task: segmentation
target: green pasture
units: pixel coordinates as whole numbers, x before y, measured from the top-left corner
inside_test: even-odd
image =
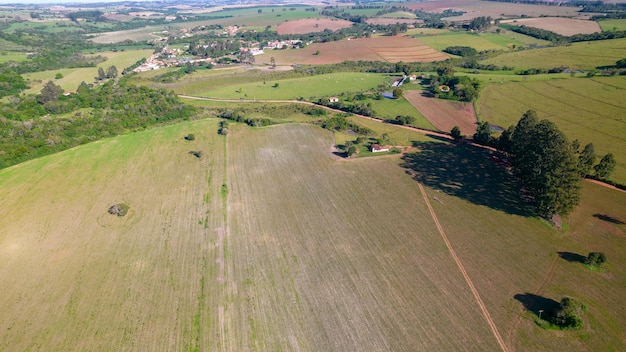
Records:
[[[53,81],[67,91],[77,89],[81,82],[89,83],[93,83],[98,74],[99,66],[105,70],[111,66],[116,66],[120,75],[123,69],[132,65],[142,58],[145,58],[152,54],[152,50],[127,50],[125,51],[97,53],[108,58],[96,67],[82,68],[74,68],[43,71],[24,74],[23,77],[29,81],[30,88],[24,92],[28,94],[38,94],[43,87],[43,85],[49,81]],[[56,73],[61,73],[64,77],[60,79],[55,79]]]
[[[626,38],[618,39],[587,42],[574,43],[570,45],[530,50],[515,51],[482,61],[483,64],[490,64],[511,66],[517,69],[536,68],[541,68],[548,69],[556,67],[566,67],[574,69],[587,70],[592,70],[600,66],[614,66],[615,62],[626,56]]]
[[[489,85],[484,90],[477,104],[481,119],[504,128],[516,124],[526,110],[533,109],[537,111],[540,119],[548,119],[556,123],[570,140],[578,139],[583,146],[590,142],[594,144],[596,153],[601,156],[611,151],[617,160],[617,166],[611,179],[626,185],[626,118],[624,114],[626,107],[626,76],[613,76],[613,77],[573,78],[556,80],[517,82]]]
[[[342,7],[341,10],[352,15],[357,15],[369,17],[376,17],[376,13],[377,13],[382,9],[354,9],[348,6],[349,7]]]
[[[416,18],[416,15],[410,12],[402,11],[396,11],[398,12],[387,13],[380,16],[378,17],[385,18],[404,19],[412,19]]]
[[[480,34],[484,37],[496,43],[500,43],[503,45],[508,46],[510,42],[514,44],[518,42],[523,44],[517,46],[548,46],[552,44],[551,42],[511,31],[501,28],[500,29],[500,33],[496,33],[496,30],[492,30],[488,32]]]
[[[2,64],[11,61],[19,62],[24,61],[28,58],[27,57],[26,53],[7,51],[0,51],[0,64]]]
[[[393,119],[399,115],[406,115],[415,117],[417,119],[413,126],[417,127],[435,130],[437,129],[416,109],[405,99],[388,99],[384,98],[380,100],[367,100],[372,104],[372,108],[374,109],[376,118],[387,119]]]
[[[26,21],[23,22],[15,22],[10,25],[6,30],[9,32],[21,31],[26,30],[32,30],[34,29],[43,31],[49,33],[72,32],[81,32],[85,30],[79,25],[71,21],[44,21],[40,22]]]
[[[0,47],[3,52],[6,51],[6,52],[17,51],[27,51],[31,50],[28,47],[0,38]]]
[[[318,12],[304,11],[311,6],[304,7],[300,5],[287,6],[255,7],[236,9],[227,9],[217,12],[211,13],[211,15],[220,16],[232,16],[232,17],[221,19],[215,19],[203,21],[195,21],[196,25],[201,25],[197,23],[209,24],[236,25],[250,27],[264,27],[268,25],[272,26],[276,26],[284,22],[289,21],[308,18],[320,18]]]
[[[609,31],[625,31],[626,29],[626,19],[612,19],[610,20],[606,20],[598,21],[598,23],[604,32]]]
[[[336,73],[299,78],[283,79],[274,79],[268,78],[264,81],[257,79],[251,82],[239,81],[235,84],[229,83],[228,79],[222,80],[222,84],[218,86],[212,85],[210,80],[196,81],[174,88],[178,93],[182,94],[225,99],[234,99],[283,100],[292,100],[301,98],[313,100],[334,95],[355,93],[375,88],[380,84],[387,84],[389,80],[385,75],[370,73],[346,73]]]
[[[500,44],[497,44],[479,35],[467,33],[468,32],[446,32],[448,33],[434,36],[424,36],[418,38],[426,44],[438,50],[442,50],[451,46],[469,46],[479,51],[488,50],[501,50],[507,47]]]

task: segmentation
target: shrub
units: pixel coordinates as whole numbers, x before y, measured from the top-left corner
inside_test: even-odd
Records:
[[[192,141],[195,140],[195,135],[193,134],[189,134],[183,138],[188,141]]]
[[[562,329],[579,329],[582,327],[583,323],[581,316],[581,314],[586,308],[584,305],[569,297],[566,297],[561,300],[558,310],[555,313],[553,317],[551,322]]]
[[[113,215],[117,215],[118,217],[125,216],[130,208],[127,204],[123,203],[119,203],[112,206],[108,209],[108,212]]]
[[[585,261],[585,265],[586,264],[593,267],[601,267],[606,261],[606,256],[604,252],[590,252]]]

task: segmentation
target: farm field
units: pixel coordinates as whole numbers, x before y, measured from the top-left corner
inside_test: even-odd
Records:
[[[448,56],[435,50],[418,40],[399,36],[391,37],[362,38],[342,41],[312,44],[302,49],[284,50],[274,50],[256,57],[256,63],[269,64],[272,56],[276,59],[276,64],[322,64],[339,63],[345,61],[378,61],[397,62],[401,61],[408,62],[412,61],[427,62],[442,61],[448,58]],[[318,49],[320,53],[316,55]]]
[[[622,20],[617,19],[619,20],[608,20],[600,21],[598,22],[601,27],[603,31],[616,31],[614,30],[621,31],[626,30],[626,19],[620,19]]]
[[[62,69],[36,72],[23,74],[24,79],[27,80],[30,87],[25,93],[30,94],[38,94],[48,81],[52,81],[67,91],[76,90],[81,82],[93,83],[98,75],[98,68],[106,69],[111,66],[116,66],[120,75],[123,69],[130,66],[138,61],[142,58],[147,58],[152,54],[153,50],[125,50],[127,51],[109,52],[101,52],[96,54],[107,57],[107,60],[99,64],[95,67]],[[60,79],[55,79],[56,73],[61,73],[64,77]]]
[[[442,50],[451,46],[470,46],[478,51],[491,50],[499,50],[508,49],[507,46],[512,44],[519,45],[523,45],[523,43],[516,41],[507,42],[503,45],[499,42],[495,42],[492,40],[493,36],[488,36],[472,34],[464,32],[447,32],[447,33],[436,35],[418,36],[419,40],[432,47],[438,50]]]
[[[325,18],[316,18],[314,19],[302,19],[284,22],[276,27],[276,30],[279,35],[290,34],[303,34],[315,32],[322,32],[327,29],[333,31],[352,26],[352,22],[345,20],[341,20]]]
[[[422,91],[416,90],[406,91],[404,95],[411,105],[423,114],[427,120],[431,123],[438,129],[444,132],[450,132],[454,126],[459,126],[462,134],[470,136],[474,134],[477,126],[476,121],[476,116],[473,105],[470,103],[458,102],[432,98],[424,96]]]
[[[599,22],[567,18],[549,17],[543,17],[539,18],[526,18],[513,20],[506,20],[501,23],[508,23],[515,22],[514,25],[522,25],[530,27],[538,28],[554,32],[566,36],[571,36],[577,34],[589,34],[603,31],[598,23]]]
[[[26,53],[6,51],[2,51],[1,53],[0,51],[0,64],[2,64],[11,61],[19,62],[24,61],[28,58],[27,57]]]
[[[465,11],[463,15],[459,16],[444,18],[444,20],[451,21],[462,21],[481,16],[489,16],[493,18],[505,18],[509,17],[518,18],[522,15],[530,17],[539,17],[543,15],[547,15],[563,17],[572,17],[581,16],[577,8],[573,7],[523,4],[498,2],[486,4],[484,1],[476,0],[444,0],[440,1],[414,2],[404,4],[404,6],[414,10],[422,10],[432,12],[440,12],[446,9],[451,9]]]
[[[626,57],[626,38],[618,39],[589,42],[574,43],[567,46],[552,47],[533,50],[516,51],[485,60],[480,62],[486,64],[505,65],[515,67],[516,69],[539,68],[549,69],[556,67],[565,67],[573,69],[588,70],[593,70],[600,66],[612,66],[620,59]]]
[[[617,166],[611,178],[621,183],[626,183],[626,160],[622,156],[626,155],[626,139],[623,134],[626,129],[626,121],[623,115],[626,104],[623,98],[626,88],[626,78],[622,76],[608,77],[578,78],[558,80],[511,83],[506,83],[499,85],[490,85],[485,88],[478,103],[481,119],[505,128],[517,122],[525,111],[532,109],[537,111],[541,119],[547,118],[555,122],[570,140],[578,139],[582,145],[593,142],[597,154],[603,155],[611,151],[617,159]]]
[[[423,23],[423,21],[422,20],[406,18],[395,18],[381,17],[378,17],[374,18],[367,18],[366,23],[370,24],[383,25],[387,25],[399,23],[401,24],[404,23],[408,24],[419,23]]]
[[[418,145],[422,151],[410,155],[342,160],[331,156],[332,134],[312,125],[290,124],[258,129],[232,123],[227,140],[217,134],[217,120],[209,119],[174,125],[97,142],[0,171],[0,211],[0,272],[5,289],[0,293],[1,330],[0,343],[3,349],[90,350],[172,349],[177,350],[293,350],[310,351],[429,350],[482,351],[499,349],[495,338],[438,230],[416,181],[424,185],[426,195],[451,244],[509,349],[567,351],[594,348],[619,350],[624,347],[624,312],[620,305],[624,288],[623,226],[593,216],[599,213],[615,219],[626,219],[626,195],[589,184],[584,186],[584,205],[572,217],[572,233],[561,234],[529,216],[507,174],[480,149],[450,146],[422,135]],[[589,306],[585,330],[571,333],[539,329],[533,322],[538,302],[560,299],[561,295],[574,295]],[[577,253],[604,248],[609,258],[608,276],[586,270],[582,265],[564,259],[556,253]],[[109,205],[122,200],[131,206],[128,216],[120,219],[105,213]],[[206,153],[200,161],[187,152],[198,148]],[[195,133],[196,141],[183,141],[183,135]],[[493,190],[496,179],[502,188]]]
[[[182,85],[175,84],[166,87],[173,89],[180,94],[226,99],[293,100],[303,97],[307,99],[315,99],[350,92],[354,93],[375,88],[381,84],[387,85],[391,80],[387,75],[372,73],[361,73],[343,72],[305,77],[301,78],[277,79],[273,80],[269,77],[266,82],[260,80],[243,82],[234,85],[227,81],[222,85],[211,85],[210,79]],[[274,87],[275,83],[279,86]]]

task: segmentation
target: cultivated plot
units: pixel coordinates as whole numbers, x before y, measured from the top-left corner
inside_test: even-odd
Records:
[[[468,103],[455,101],[451,101],[425,96],[424,91],[414,90],[404,92],[405,98],[427,119],[438,129],[445,132],[449,132],[455,126],[459,127],[463,135],[473,135],[476,130],[476,116],[472,102]]]

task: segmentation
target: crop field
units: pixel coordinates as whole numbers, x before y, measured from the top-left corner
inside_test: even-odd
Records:
[[[408,62],[427,62],[442,61],[448,58],[447,54],[440,53],[417,39],[396,36],[390,37],[362,38],[350,40],[344,40],[336,42],[316,43],[301,49],[271,51],[256,57],[256,62],[268,64],[273,56],[277,64],[320,64],[339,63],[345,61],[378,61],[397,62],[401,61]]]
[[[372,99],[367,102],[371,103],[372,107],[375,112],[375,117],[383,119],[394,119],[397,115],[412,116],[416,118],[415,126],[428,129],[434,129],[434,127],[422,114],[422,113],[413,106],[405,99],[386,99],[376,100]],[[409,91],[405,91],[406,94]]]
[[[438,50],[442,50],[451,46],[470,46],[478,51],[489,50],[500,50],[507,49],[507,45],[514,44],[518,45],[521,43],[517,41],[508,42],[504,45],[499,43],[495,43],[491,40],[494,36],[485,37],[482,35],[471,34],[466,32],[448,32],[443,34],[432,36],[431,35],[425,36],[419,36],[419,40],[432,47]]]
[[[598,22],[603,31],[622,31],[626,30],[626,19],[619,19],[615,20],[606,20],[600,21]]]
[[[9,51],[1,51],[0,54],[0,64],[7,63],[5,62],[13,61],[18,62],[25,61],[27,57],[26,53]]]
[[[389,25],[398,23],[402,24],[403,23],[412,24],[418,22],[416,23],[421,23],[424,21],[416,19],[400,18],[392,18],[378,17],[376,18],[369,18],[365,21],[369,24],[385,25]]]
[[[595,69],[600,66],[614,66],[615,62],[626,56],[626,39],[602,40],[601,41],[576,43],[566,46],[552,47],[540,49],[519,51],[508,53],[489,59],[481,61],[480,63],[511,66],[517,69],[536,68],[541,68],[548,69],[556,67],[565,67],[573,69],[590,70]]]
[[[575,78],[571,79],[500,84],[486,87],[478,103],[482,119],[505,128],[517,122],[525,111],[532,109],[537,111],[541,119],[546,118],[555,122],[570,140],[578,139],[582,145],[593,142],[597,154],[603,155],[611,151],[617,159],[617,166],[612,178],[621,183],[626,183],[626,141],[622,131],[626,131],[626,118],[623,113],[626,103],[623,98],[626,93],[626,76],[611,77]]]
[[[208,350],[212,351],[281,350],[320,351],[407,350],[497,351],[498,343],[484,316],[488,315],[509,350],[623,349],[625,336],[623,299],[626,262],[623,244],[626,194],[585,184],[583,204],[572,217],[572,233],[561,234],[528,215],[511,178],[481,150],[468,147],[454,147],[422,135],[417,144],[422,151],[409,155],[342,160],[331,155],[332,134],[312,125],[292,124],[256,129],[233,123],[227,138],[217,135],[217,120],[207,119],[174,125],[96,142],[0,171],[0,212],[0,275],[3,279],[0,306],[1,349],[25,350]],[[566,333],[540,329],[533,321],[539,308],[564,295],[574,296],[588,305],[585,330]],[[569,257],[591,250],[606,250],[610,262],[606,273],[591,272]],[[130,205],[129,215],[119,218],[106,213],[109,206],[118,202]],[[200,160],[188,154],[191,149],[206,152]],[[196,141],[184,141],[183,135],[195,133]],[[485,303],[486,311],[480,311],[479,300]]]
[[[539,18],[519,19],[513,21],[515,25],[522,25],[530,27],[538,28],[550,31],[566,36],[571,36],[577,34],[589,34],[603,31],[602,30],[599,24],[594,21],[567,18],[549,17],[543,17]],[[501,23],[509,23],[512,21],[504,21]]]
[[[336,95],[345,92],[346,94],[359,92],[376,88],[379,84],[387,84],[391,81],[387,75],[371,73],[361,73],[343,72],[306,77],[275,80],[244,82],[235,85],[226,81],[223,85],[210,86],[211,80],[199,81],[174,88],[177,93],[197,96],[228,99],[289,100],[293,100],[303,97],[307,99],[314,99]]]
[[[446,9],[452,9],[467,12],[460,16],[450,17],[443,19],[449,21],[463,21],[482,16],[489,16],[493,18],[505,18],[509,17],[518,18],[522,15],[529,17],[540,17],[543,15],[547,15],[563,17],[576,17],[581,15],[576,7],[537,5],[498,2],[486,4],[484,1],[477,0],[444,0],[440,1],[416,2],[404,4],[404,6],[414,10],[421,10],[433,12],[440,12]]]
[[[327,29],[333,31],[352,26],[352,22],[345,20],[341,20],[325,18],[317,18],[313,19],[303,19],[288,21],[278,25],[276,29],[277,33],[281,35],[286,34],[304,34],[314,32],[322,32]]]
[[[459,102],[433,98],[424,96],[422,91],[416,90],[406,91],[404,95],[411,105],[419,111],[438,129],[444,132],[450,132],[454,126],[458,126],[463,135],[473,135],[476,130],[476,115],[472,103]]]
[[[24,91],[28,94],[38,94],[48,81],[52,81],[67,91],[76,90],[81,82],[93,83],[98,75],[99,66],[105,70],[111,66],[116,66],[120,75],[124,68],[128,67],[135,63],[142,58],[146,58],[152,54],[153,50],[125,50],[127,51],[109,52],[102,52],[96,54],[107,57],[107,60],[101,63],[97,67],[79,68],[73,68],[43,71],[24,74],[23,76],[28,82],[30,89]],[[64,77],[60,79],[55,79],[56,73],[61,73]]]

